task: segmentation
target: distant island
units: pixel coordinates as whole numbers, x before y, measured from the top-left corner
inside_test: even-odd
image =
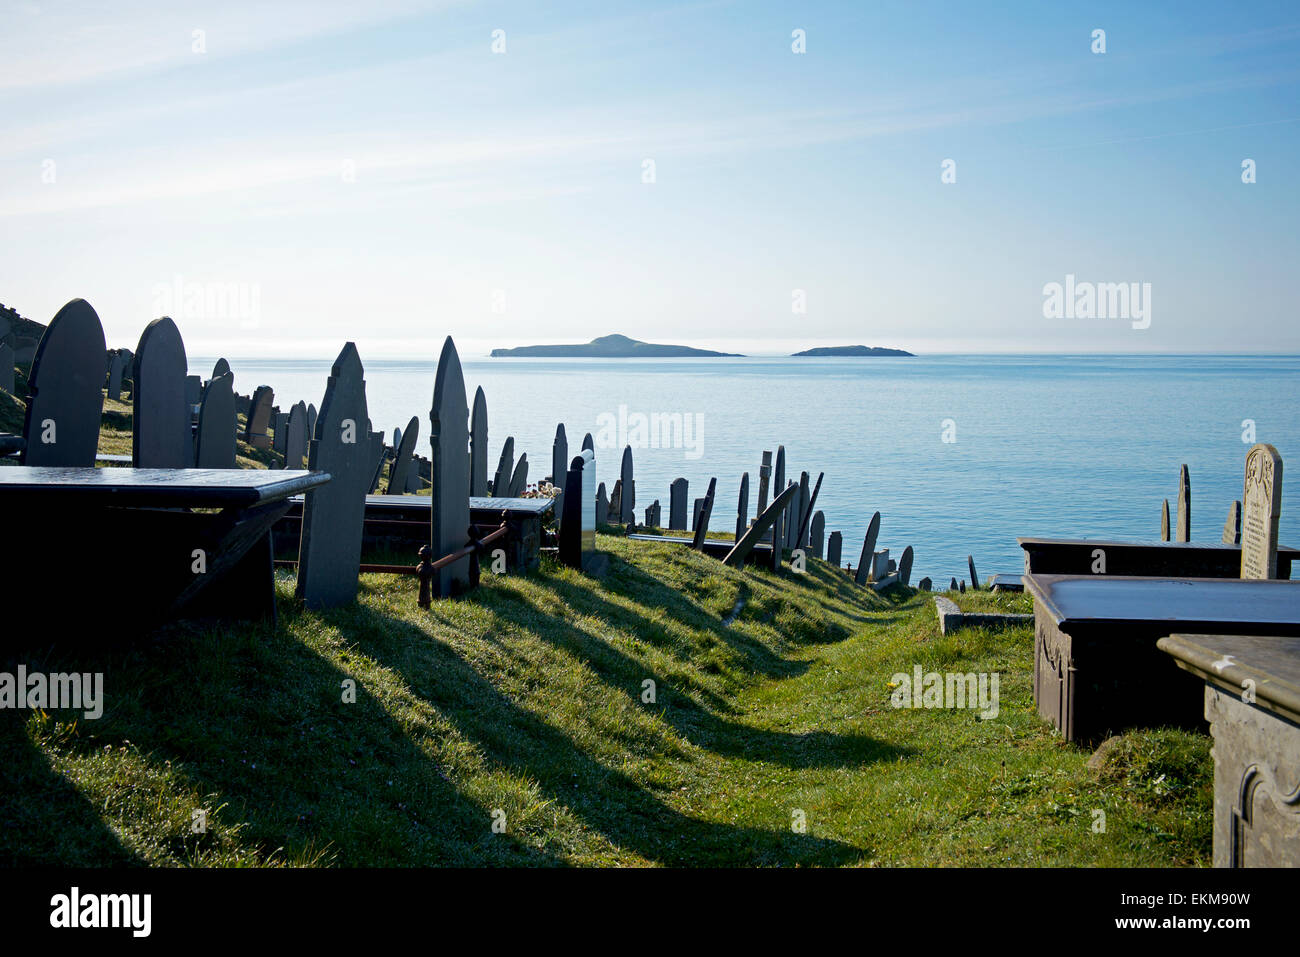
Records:
[[[595,338],[587,344],[539,345],[492,349],[490,357],[584,357],[617,358],[715,357],[740,357],[735,354],[676,345],[647,343],[616,334]]]
[[[819,347],[792,354],[795,357],[859,356],[882,356],[915,357],[912,353],[902,350],[879,347],[869,347],[861,345],[851,346]]]

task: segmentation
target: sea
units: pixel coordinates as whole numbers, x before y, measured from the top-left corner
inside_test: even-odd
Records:
[[[689,481],[688,501],[704,496],[710,477],[718,479],[711,529],[734,529],[741,477],[749,472],[748,517],[755,515],[762,451],[785,447],[788,480],[825,473],[816,507],[825,514],[826,533],[843,533],[843,562],[856,565],[872,513],[882,513],[878,545],[897,557],[910,544],[915,556],[913,579],[968,579],[967,556],[973,556],[980,577],[1024,571],[1017,536],[1035,536],[1156,541],[1163,499],[1175,513],[1181,464],[1190,467],[1192,542],[1218,542],[1232,501],[1241,498],[1245,455],[1252,442],[1270,442],[1296,467],[1285,471],[1280,537],[1283,544],[1300,545],[1300,356],[936,355],[919,357],[609,359],[462,358],[469,403],[482,385],[489,410],[489,474],[508,435],[528,458],[530,483],[549,476],[556,426],[564,424],[571,458],[588,432],[594,437],[598,479],[612,489],[626,444],[633,445],[636,514],[657,499],[668,522],[670,482],[681,476]],[[365,364],[371,424],[389,434],[418,418],[422,454],[428,454],[429,414],[437,360],[375,360]],[[282,410],[301,400],[320,405],[331,361],[230,358],[236,390],[249,395],[257,385],[271,385]],[[214,358],[195,358],[190,372],[209,376]]]

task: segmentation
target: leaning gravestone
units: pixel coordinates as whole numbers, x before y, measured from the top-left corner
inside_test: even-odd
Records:
[[[898,575],[900,583],[905,586],[910,586],[910,579],[914,557],[913,547],[909,545],[904,550],[899,561],[898,568]]]
[[[701,513],[704,506],[705,499],[702,497],[693,500],[693,508],[691,530],[693,531],[698,525]]]
[[[557,425],[553,442],[551,480],[555,493],[554,515],[557,527],[562,523],[563,505],[563,490],[567,480],[567,470],[569,465],[568,446],[564,424]]]
[[[77,299],[66,304],[46,328],[34,352],[28,386],[29,396],[24,431],[26,446],[22,453],[22,464],[29,466],[94,467],[102,412],[105,347],[102,326],[94,309],[85,300]]]
[[[447,337],[440,357],[431,411],[431,457],[432,497],[431,546],[436,560],[465,546],[470,534],[469,483],[470,466],[468,421],[469,413],[461,365],[452,338]],[[471,566],[472,558],[467,556],[437,571],[435,582],[437,594],[445,597],[465,589],[477,578]]]
[[[831,533],[827,542],[827,552],[826,559],[828,563],[837,568],[841,567],[842,539],[842,533],[838,530]]]
[[[1188,466],[1184,463],[1180,470],[1180,479],[1177,503],[1177,511],[1176,542],[1190,542],[1190,520],[1191,502],[1190,483]]]
[[[392,495],[406,494],[408,476],[419,431],[419,417],[413,416],[402,433],[399,445],[395,449],[394,458],[390,468],[387,494]]]
[[[307,453],[308,434],[307,430],[308,416],[306,404],[300,400],[291,408],[287,426],[285,459],[284,468],[291,470],[302,470],[303,460]]]
[[[513,436],[508,436],[503,445],[492,486],[492,496],[497,497],[508,497],[511,480],[514,468],[514,441]]]
[[[701,508],[697,516],[692,546],[696,550],[702,550],[707,533],[716,490],[716,476],[710,480],[706,496],[702,501]]]
[[[742,476],[738,498],[738,502],[735,535],[735,540],[738,541],[742,538],[748,523],[749,472],[745,472]]]
[[[1165,499],[1162,506],[1161,529],[1161,540],[1165,542],[1170,541],[1170,518],[1169,501]]]
[[[688,491],[688,481],[684,478],[679,477],[670,484],[670,511],[669,530],[686,530],[686,507]]]
[[[820,559],[823,553],[824,527],[825,521],[823,512],[819,510],[812,517],[810,528],[810,549],[813,556]]]
[[[608,518],[608,502],[605,484],[602,481],[597,488],[595,510],[595,520],[597,524],[607,524]]]
[[[1229,510],[1224,526],[1221,538],[1222,544],[1237,545],[1241,544],[1242,502],[1234,500]]]
[[[1250,448],[1246,460],[1243,500],[1241,563],[1241,579],[1273,579],[1277,577],[1277,558],[1278,536],[1283,480],[1283,463],[1276,449],[1269,444],[1261,443]]]
[[[0,342],[0,391],[13,395],[14,390],[14,353],[12,347],[6,343]]]
[[[724,563],[737,568],[743,566],[746,558],[754,548],[766,535],[777,518],[788,506],[790,502],[798,493],[798,487],[792,484],[774,498],[772,504],[757,516],[756,520],[723,559]],[[779,558],[773,558],[774,567],[779,568]],[[780,549],[773,548],[774,554],[780,556]]]
[[[149,323],[141,336],[135,356],[133,377],[135,382],[132,434],[132,463],[135,468],[179,469],[189,467],[194,455],[191,410],[187,402],[187,364],[183,341],[172,318],[162,317]]]
[[[481,386],[476,389],[473,403],[470,430],[470,453],[471,457],[470,492],[471,497],[486,497],[488,493],[488,414],[485,393]]]
[[[968,555],[968,569],[970,577],[971,586],[973,590],[979,590],[979,580],[973,560],[973,556]]]
[[[522,453],[516,465],[510,483],[508,495],[513,498],[521,497],[527,489],[527,479],[529,467],[526,453]]]
[[[873,515],[864,539],[864,543],[855,575],[855,582],[860,585],[864,585],[871,570],[871,561],[874,553],[881,520],[880,512],[876,511]]]
[[[125,354],[120,350],[115,350],[109,364],[107,384],[106,388],[107,398],[116,401],[120,401],[123,375],[126,367]]]
[[[314,431],[309,442],[308,469],[330,473],[331,481],[306,493],[303,512],[296,593],[309,608],[331,607],[351,603],[356,597],[364,522],[365,500],[373,475],[373,451],[367,430],[368,414],[363,367],[354,344],[348,341],[333,364]],[[214,379],[209,394],[219,380]]]
[[[271,413],[274,393],[271,387],[263,385],[257,387],[251,397],[245,425],[245,442],[255,448],[266,450],[271,448],[272,444],[268,431],[271,425]]]
[[[387,449],[383,432],[370,431],[371,422],[367,421],[367,429],[369,436],[369,452],[372,463],[372,474],[370,486],[367,494],[371,494],[377,491],[387,459]]]
[[[621,478],[622,488],[620,516],[623,524],[634,524],[635,520],[635,490],[633,471],[633,457],[631,445],[624,448],[621,466]]]
[[[233,376],[229,373],[211,379],[204,393],[200,409],[195,462],[196,467],[203,469],[231,469],[236,467],[236,416],[233,389]]]

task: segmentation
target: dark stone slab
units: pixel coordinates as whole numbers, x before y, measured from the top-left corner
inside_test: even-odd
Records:
[[[470,481],[471,495],[482,497],[488,495],[488,410],[484,391],[480,385],[476,390],[473,402],[470,428],[471,458],[471,476]]]
[[[287,437],[288,413],[281,412],[278,407],[272,407],[271,421],[273,425],[272,440],[272,450],[283,455],[285,453]]]
[[[910,581],[914,557],[912,546],[908,545],[904,550],[898,564],[898,575],[900,583],[905,586],[910,586]]]
[[[838,530],[833,532],[828,536],[827,545],[826,559],[828,563],[838,568],[842,565],[842,533]]]
[[[406,428],[402,432],[399,444],[395,448],[395,453],[389,472],[387,494],[406,494],[408,476],[419,432],[419,417],[412,416]],[[465,543],[462,541],[458,547],[462,547]]]
[[[570,460],[567,437],[563,423],[557,425],[552,450],[551,483],[556,488],[555,505],[557,521],[562,524],[563,516],[563,497]]]
[[[621,522],[622,480],[620,478],[615,480],[614,484],[609,496],[609,511],[610,521],[616,523]]]
[[[233,375],[231,368],[228,362],[225,358],[219,358],[214,365],[211,378],[215,379],[223,375]]]
[[[747,557],[756,547],[798,493],[798,485],[791,484],[775,497],[771,505],[763,511],[723,559],[725,564],[738,568],[742,567]],[[778,556],[781,550],[773,539],[773,552]],[[779,558],[772,561],[779,566]]]
[[[296,472],[260,470],[157,469],[11,466],[0,469],[0,501],[10,505],[62,502],[108,506],[167,508],[179,507],[202,508],[247,507],[280,500],[315,487],[329,480],[329,476],[305,471]]]
[[[992,577],[991,582],[991,590],[995,592],[1023,592],[1024,589],[1022,577],[1018,575],[999,574]]]
[[[806,483],[801,482],[800,500],[803,506],[797,538],[800,548],[808,550],[810,541],[812,517],[824,478],[824,472],[818,474],[817,480],[810,497],[804,502],[804,495]]]
[[[237,424],[233,388],[233,377],[229,372],[211,379],[201,402],[196,451],[196,467],[203,469],[234,469],[237,465],[237,451],[236,434]]]
[[[307,438],[309,443],[315,435],[315,427],[318,417],[318,411],[313,403],[309,403],[307,407]]]
[[[264,450],[271,448],[271,440],[268,433],[271,426],[271,411],[274,398],[274,393],[271,387],[263,385],[257,387],[250,399],[249,409],[246,415],[244,441],[253,447]]]
[[[973,590],[979,590],[979,579],[973,560],[973,556],[968,555],[968,570],[969,570],[971,586]]]
[[[431,413],[431,462],[433,482],[431,532],[431,548],[436,559],[465,546],[468,540],[470,523],[469,492],[470,457],[469,448],[469,410],[461,365],[452,338],[447,337],[441,354],[436,378]],[[445,597],[468,588],[477,581],[477,559],[468,556],[436,572],[435,593]]]
[[[373,494],[377,491],[387,459],[387,450],[382,432],[369,431],[369,444],[370,452],[374,465],[374,470],[369,492]]]
[[[633,468],[633,455],[631,445],[624,448],[621,465],[621,480],[620,519],[623,524],[635,524],[635,488]]]
[[[736,542],[741,539],[748,524],[749,473],[745,472],[742,476],[738,498],[737,514],[735,534]]]
[[[510,480],[509,493],[510,497],[515,498],[521,497],[527,489],[527,480],[529,467],[526,453],[522,453],[519,457]]]
[[[26,446],[22,453],[23,464],[31,466],[93,466],[97,448],[103,399],[105,345],[101,323],[93,308],[85,300],[77,299],[66,304],[51,321],[35,350],[28,385],[29,393],[24,432]]]
[[[1240,500],[1235,500],[1230,507],[1223,529],[1221,540],[1223,544],[1240,545],[1241,539],[1242,506]]]
[[[810,529],[810,549],[813,556],[819,559],[823,557],[825,531],[824,533],[825,524],[824,513],[819,510],[813,514]]]
[[[123,375],[126,369],[126,363],[125,354],[120,350],[115,350],[109,362],[108,375],[106,389],[107,398],[116,401],[120,401],[121,397]]]
[[[1019,538],[1018,542],[1025,553],[1025,573],[1030,574],[1092,574],[1099,550],[1105,557],[1105,574],[1129,577],[1156,576],[1215,578],[1239,578],[1242,561],[1240,547],[1220,544],[1153,542],[1140,543],[1102,540],[1075,540]],[[1300,557],[1300,549],[1278,548],[1277,576],[1289,579],[1293,561]]]
[[[598,484],[595,503],[595,520],[598,525],[607,524],[608,520],[609,505],[604,482]]]
[[[1179,542],[1190,542],[1191,510],[1191,501],[1190,482],[1188,466],[1184,463],[1180,469],[1180,476],[1177,503],[1177,519],[1175,540]]]
[[[348,342],[333,363],[307,454],[310,471],[330,473],[332,481],[307,493],[303,506],[296,594],[311,608],[334,607],[352,602],[356,596],[366,498],[373,475],[372,451],[367,430],[368,414],[363,367],[354,343]]]
[[[692,508],[692,519],[691,528],[692,532],[698,526],[701,514],[705,501],[704,497],[693,499]]]
[[[701,550],[708,530],[716,489],[716,477],[711,479],[695,525],[692,546],[695,550]]]
[[[594,452],[594,442],[591,433],[585,433],[581,448],[584,450],[590,450]]]
[[[790,513],[792,519],[787,536],[787,547],[792,549],[806,547],[806,540],[807,526],[805,522],[805,516],[809,516],[809,506],[811,498],[810,477],[808,472],[802,471],[800,477],[799,485],[800,491],[795,506]]]
[[[788,509],[776,518],[772,525],[773,559],[773,570],[779,569],[786,535],[786,524],[788,520]],[[774,498],[780,495],[787,486],[786,477],[786,455],[783,445],[778,445],[773,474],[772,494]],[[797,501],[797,491],[796,496],[790,500],[790,505]]]
[[[301,469],[307,452],[308,436],[308,411],[305,402],[299,401],[291,408],[288,419],[286,436],[285,467],[292,470]]]
[[[595,489],[595,471],[594,450],[585,447],[581,454],[573,458],[566,474],[564,500],[567,513],[561,521],[559,535],[559,557],[561,562],[573,568],[585,571],[591,571],[596,560],[597,493]]]
[[[669,530],[687,530],[686,515],[688,489],[688,483],[686,479],[679,477],[670,484],[670,509]]]
[[[860,585],[866,584],[868,576],[871,570],[871,561],[874,554],[881,521],[880,513],[876,511],[873,515],[864,538],[864,542],[855,576],[855,582]]]
[[[769,451],[763,451],[759,473],[759,489],[756,515],[760,514],[766,509],[772,475],[773,452]]]
[[[932,580],[928,577],[923,577],[917,585],[920,590],[928,592],[932,590]]]
[[[492,495],[500,497],[508,497],[511,481],[514,471],[514,441],[513,436],[508,436],[503,445],[492,486]]]

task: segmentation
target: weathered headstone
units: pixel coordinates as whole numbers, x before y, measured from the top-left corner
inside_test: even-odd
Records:
[[[559,539],[559,558],[562,563],[571,567],[585,570],[589,569],[595,556],[595,530],[597,521],[595,512],[597,496],[592,487],[595,480],[594,451],[585,447],[581,454],[572,460],[566,477],[564,498],[567,510],[561,525]]]
[[[661,508],[659,500],[656,499],[651,505],[646,507],[645,512],[646,526],[653,528],[659,528],[661,520]]]
[[[688,482],[686,478],[679,477],[670,484],[670,511],[669,530],[687,530],[686,515],[688,488]]]
[[[881,520],[879,510],[873,514],[866,533],[863,546],[855,576],[855,582],[860,585],[864,585],[871,570],[871,560],[874,553]]]
[[[737,514],[735,534],[735,540],[739,541],[743,535],[748,525],[749,472],[745,472],[742,476],[738,498]]]
[[[374,448],[367,430],[368,414],[363,367],[354,344],[348,341],[333,364],[314,431],[309,442],[308,469],[330,473],[331,481],[305,493],[296,592],[309,608],[333,607],[354,601],[356,595],[364,525],[365,499],[374,476]],[[204,401],[206,407],[214,388],[210,385]]]
[[[300,400],[290,410],[287,427],[285,459],[284,468],[291,470],[302,470],[303,460],[307,453],[308,434],[307,429],[308,414],[306,404]]]
[[[418,492],[421,486],[420,479],[420,472],[422,467],[421,457],[413,454],[411,462],[407,470],[405,492],[408,494],[414,494]]]
[[[1253,446],[1249,451],[1246,460],[1242,507],[1243,511],[1241,545],[1241,578],[1246,579],[1272,579],[1277,577],[1277,558],[1278,536],[1283,480],[1283,461],[1273,445],[1261,443]]]
[[[615,480],[614,484],[610,492],[609,501],[609,512],[610,520],[615,523],[621,522],[622,479],[620,478]]]
[[[693,531],[698,525],[702,509],[703,509],[705,499],[701,497],[693,499],[691,531]]]
[[[133,376],[135,383],[132,431],[132,463],[135,468],[179,469],[189,467],[193,461],[192,412],[188,402],[190,386],[186,371],[187,361],[180,333],[171,317],[162,317],[149,323],[142,334],[136,351]]]
[[[257,449],[270,449],[272,445],[271,438],[268,432],[271,427],[271,413],[274,394],[271,387],[263,385],[257,387],[251,397],[245,425],[245,442]]]
[[[0,341],[0,390],[11,395],[14,391],[14,371],[15,364],[13,348],[8,344]]]
[[[635,524],[635,487],[633,469],[633,455],[631,445],[625,447],[622,458],[621,471],[622,494],[620,501],[621,508],[620,512],[622,524]]]
[[[970,576],[971,586],[973,590],[979,590],[979,580],[973,560],[973,556],[968,555],[968,569]]]
[[[842,541],[842,533],[838,530],[832,532],[829,536],[827,542],[827,550],[826,559],[828,563],[837,568],[841,567]]]
[[[774,570],[780,567],[781,555],[785,540],[785,529],[788,518],[788,507],[775,521],[772,526],[773,558],[772,566]],[[785,475],[786,470],[785,451],[783,445],[778,445],[773,475],[772,494],[774,498],[784,492],[787,485]]]
[[[928,592],[932,590],[932,580],[928,577],[924,577],[919,581],[918,586],[920,590]]]
[[[510,481],[509,496],[517,498],[523,495],[527,488],[527,479],[529,467],[526,453],[522,453],[519,458]]]
[[[959,591],[957,578],[953,577],[950,581],[949,591]]]
[[[809,546],[813,556],[820,559],[823,554],[824,530],[825,521],[823,512],[819,510],[813,516],[811,521]]]
[[[797,500],[797,508],[792,514],[798,516],[791,524],[792,530],[787,539],[790,548],[807,548],[807,525],[811,493],[809,472],[803,471],[800,478],[800,490]]]
[[[272,450],[284,455],[287,437],[288,413],[283,412],[277,407],[273,407],[271,411],[271,419],[273,427]]]
[[[400,442],[394,449],[394,457],[389,472],[387,494],[392,495],[406,494],[408,476],[419,432],[419,417],[413,416],[406,427],[402,432]]]
[[[195,463],[196,467],[206,469],[231,469],[236,467],[237,448],[236,443],[236,416],[233,389],[233,375],[227,373],[212,379],[204,392],[200,410]]]
[[[870,575],[871,579],[878,582],[885,578],[889,574],[890,568],[890,558],[888,549],[884,549],[873,553],[871,557],[870,569],[871,569]]]
[[[1181,466],[1179,488],[1177,503],[1177,521],[1175,542],[1190,542],[1190,523],[1191,501],[1190,482],[1188,466],[1185,464]]]
[[[595,507],[595,520],[598,525],[607,524],[608,520],[608,500],[605,485],[602,481],[597,488]]]
[[[1165,542],[1170,541],[1170,515],[1169,502],[1165,498],[1162,505],[1161,530],[1161,540]]]
[[[514,469],[514,441],[513,436],[508,436],[503,445],[500,455],[497,469],[494,476],[492,487],[492,496],[497,497],[508,497]]]
[[[1242,502],[1235,499],[1229,510],[1224,526],[1221,539],[1223,544],[1236,545],[1241,544]]]
[[[772,451],[763,451],[759,475],[759,481],[758,502],[756,515],[760,514],[766,509],[772,472]]]
[[[966,583],[964,579],[959,582],[959,592],[963,594],[966,592]]]
[[[900,583],[905,586],[910,586],[910,579],[914,558],[913,548],[909,545],[904,550],[898,564],[898,574]]]
[[[211,378],[215,379],[223,375],[232,374],[232,371],[228,362],[225,358],[219,358],[214,365]]]
[[[472,408],[470,432],[471,473],[470,482],[470,495],[474,497],[486,497],[488,492],[488,414],[485,393],[480,385],[476,390]]]
[[[120,350],[115,350],[110,361],[106,389],[107,398],[119,402],[121,398],[122,380],[126,367],[125,354]]]
[[[706,538],[716,490],[716,477],[712,477],[710,481],[706,495],[701,504],[701,508],[697,516],[692,546],[697,551],[703,549],[703,544]]]
[[[556,490],[555,495],[554,515],[557,525],[562,524],[563,508],[563,494],[565,485],[567,481],[567,472],[570,463],[567,438],[563,423],[557,425],[553,443],[552,458],[551,481]]]
[[[432,487],[431,547],[436,560],[465,546],[469,538],[470,515],[469,510],[470,457],[469,450],[469,411],[462,369],[452,338],[446,337],[439,361],[430,416],[431,467]],[[469,555],[436,571],[435,592],[444,597],[458,592],[469,586],[474,576]]]
[[[63,306],[45,330],[34,352],[28,385],[29,397],[24,431],[26,446],[22,453],[22,464],[29,466],[92,467],[95,462],[103,400],[105,346],[102,325],[94,309],[82,299],[76,299]]]

